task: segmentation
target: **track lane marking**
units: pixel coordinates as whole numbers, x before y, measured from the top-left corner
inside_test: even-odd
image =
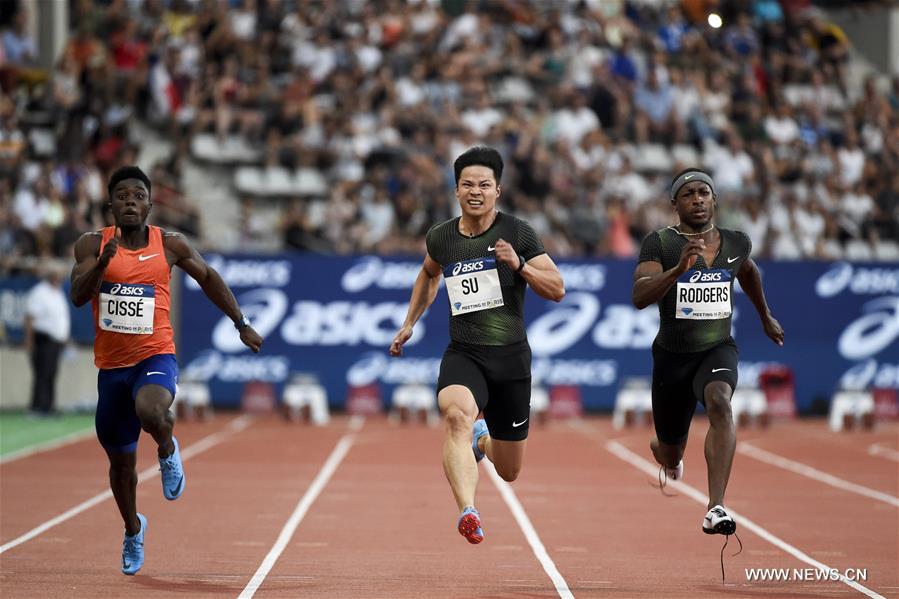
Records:
[[[364,417],[354,416],[350,419],[349,426],[351,432],[345,434],[338,442],[288,519],[271,549],[238,597],[238,599],[251,599],[264,581],[287,546],[296,530],[313,504],[353,445],[357,433],[364,423]]]
[[[891,460],[895,462],[899,462],[899,452],[890,448],[884,447],[881,445],[876,443],[869,446],[868,451],[869,455],[881,457]]]
[[[817,481],[836,488],[883,502],[895,507],[899,507],[899,498],[867,487],[850,482],[804,464],[767,451],[745,442],[740,442],[737,447],[737,452],[757,460]]]
[[[556,591],[561,599],[573,599],[574,596],[546,550],[524,509],[517,497],[510,484],[500,477],[489,460],[484,460],[484,467],[515,519],[525,536],[534,554],[553,583]]]
[[[72,518],[98,504],[113,497],[112,491],[107,489],[61,514],[43,523],[24,534],[0,546],[0,555],[5,552],[34,538],[54,527]],[[253,416],[243,415],[230,422],[225,430],[210,434],[181,451],[183,462],[204,452],[233,435],[247,428],[253,421]],[[157,464],[139,472],[137,485],[155,477],[159,468]]]
[[[751,520],[728,507],[728,512],[740,520],[740,525],[751,531],[764,540],[772,544],[803,562],[818,569],[830,572],[836,569],[816,560],[792,545],[779,538]],[[659,468],[614,440],[605,443],[605,449],[620,459],[630,464],[639,470],[653,477],[658,475]],[[701,492],[681,481],[675,481],[669,480],[667,484],[706,507],[708,503],[708,497]],[[873,599],[885,599],[882,595],[839,573],[839,580],[859,592]]]

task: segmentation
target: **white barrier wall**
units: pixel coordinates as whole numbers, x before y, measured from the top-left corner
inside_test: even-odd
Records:
[[[92,409],[96,406],[97,396],[97,371],[93,363],[93,348],[68,348],[61,359],[56,389],[56,408],[61,409],[85,408]],[[0,410],[27,408],[30,402],[32,379],[32,370],[28,356],[23,349],[0,346]]]

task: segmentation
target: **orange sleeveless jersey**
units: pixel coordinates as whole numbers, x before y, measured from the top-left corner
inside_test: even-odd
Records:
[[[94,353],[96,367],[103,369],[120,368],[134,365],[156,354],[175,354],[175,346],[169,316],[170,295],[169,284],[171,275],[163,244],[163,232],[159,227],[149,226],[149,242],[146,247],[138,250],[125,249],[120,245],[104,273],[101,293],[92,299],[95,333]],[[117,284],[126,284],[125,287],[149,294],[152,288],[155,301],[152,318],[152,333],[137,334],[118,332],[109,329],[114,319],[101,317],[101,304],[105,297],[104,315],[109,316],[109,311],[127,314],[127,308],[116,308],[115,304],[127,306],[129,297],[109,293],[121,293],[122,286]],[[105,227],[102,231],[101,253],[105,245],[115,234],[115,227]],[[140,331],[145,330],[136,325],[126,324],[120,327]],[[150,324],[149,314],[143,324]],[[123,300],[116,304],[115,299]],[[137,305],[138,312],[142,306]]]

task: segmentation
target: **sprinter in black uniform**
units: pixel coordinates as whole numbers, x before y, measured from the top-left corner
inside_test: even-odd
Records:
[[[750,257],[752,243],[743,232],[717,228],[713,222],[717,205],[711,176],[698,169],[686,169],[676,176],[671,187],[671,203],[680,220],[679,224],[651,233],[644,239],[635,273],[632,300],[638,310],[657,302],[660,314],[660,330],[652,346],[653,362],[652,402],[656,436],[650,444],[653,455],[671,480],[683,477],[683,456],[697,399],[704,404],[711,424],[704,443],[708,470],[709,504],[702,528],[708,534],[733,534],[737,525],[723,506],[736,443],[730,400],[737,383],[738,350],[731,336],[733,281],[735,276],[758,312],[765,334],[779,345],[783,345],[784,331],[767,306],[758,268]]]
[[[473,147],[458,157],[454,164],[457,196],[463,215],[435,226],[426,234],[427,254],[412,291],[407,318],[390,346],[391,355],[401,356],[403,344],[412,336],[413,326],[437,295],[441,273],[445,279],[450,305],[450,343],[442,359],[438,383],[438,404],[444,419],[443,467],[461,513],[457,528],[470,543],[477,544],[484,538],[479,515],[473,504],[478,477],[477,463],[486,455],[502,478],[510,482],[516,479],[522,466],[529,422],[531,352],[527,340],[523,317],[524,293],[529,284],[539,296],[559,302],[565,294],[561,275],[533,229],[524,221],[495,209],[503,167],[502,157],[493,148]],[[482,411],[484,420],[475,420]]]

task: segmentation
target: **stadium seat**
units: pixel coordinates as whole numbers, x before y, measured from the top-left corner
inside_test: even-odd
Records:
[[[663,144],[650,143],[641,144],[636,147],[636,154],[633,166],[636,171],[641,172],[666,172],[670,171],[673,165],[671,156]]]
[[[695,147],[687,144],[675,144],[671,150],[671,157],[674,163],[685,164],[695,164],[699,162],[700,156]]]
[[[327,182],[321,172],[316,169],[300,167],[295,173],[292,180],[292,195],[305,196],[323,196],[327,194],[328,186]]]
[[[874,244],[873,252],[876,259],[880,261],[891,262],[899,261],[899,242],[892,240],[881,240]]]
[[[845,247],[845,259],[852,261],[869,261],[874,258],[871,246],[867,241],[858,239],[853,239],[846,242]]]

